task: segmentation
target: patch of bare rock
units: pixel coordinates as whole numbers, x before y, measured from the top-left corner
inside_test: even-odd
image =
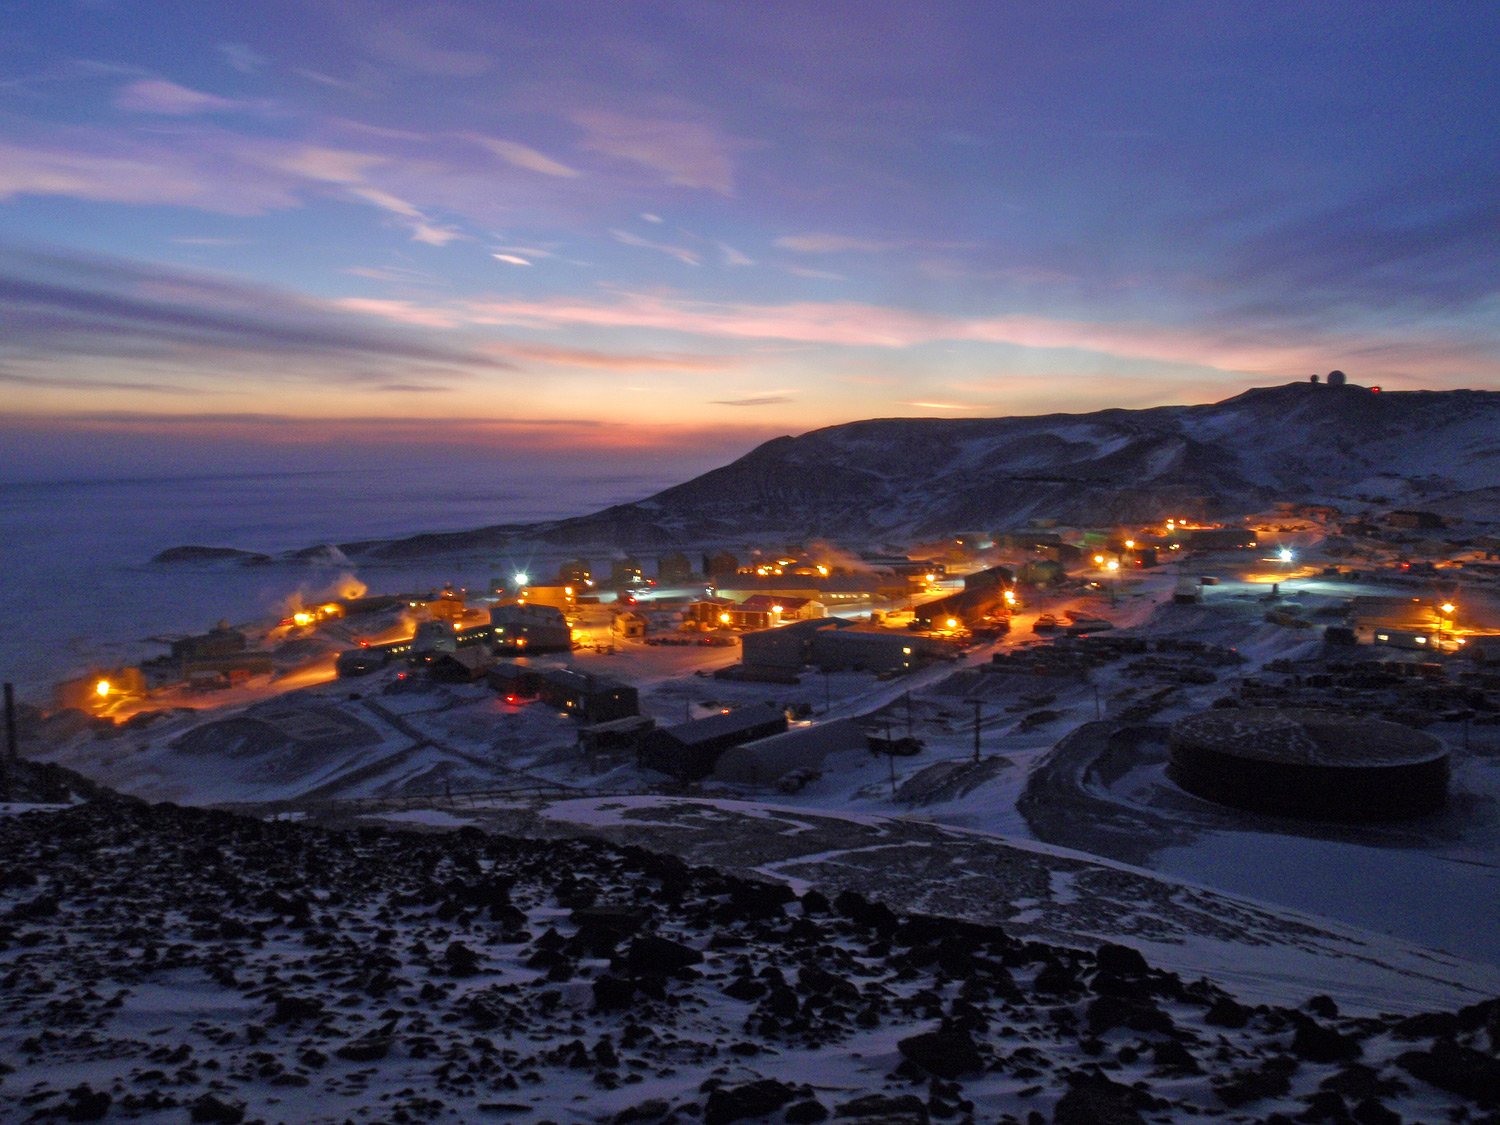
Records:
[[[1322,995],[1294,1009],[1242,1004],[1213,983],[1160,971],[1123,944],[1086,950],[1015,939],[998,927],[895,911],[868,897],[758,883],[643,849],[586,839],[527,840],[466,829],[447,835],[368,828],[338,831],[164,805],[96,800],[69,809],[0,819],[0,1121],[113,1121],[239,1123],[598,1122],[614,1125],[816,1125],[970,1125],[1123,1125],[1194,1120],[1252,1123],[1500,1122],[1500,1000],[1427,1015],[1347,1018]]]

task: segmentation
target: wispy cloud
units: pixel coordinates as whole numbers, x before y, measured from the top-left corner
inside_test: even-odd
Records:
[[[412,232],[412,240],[436,246],[443,246],[450,242],[469,237],[455,228],[437,224],[428,218],[422,211],[406,201],[380,189],[366,186],[356,186],[349,189],[351,194],[377,207],[408,221]]]
[[[734,357],[709,356],[671,353],[663,354],[633,354],[611,353],[530,343],[507,343],[492,346],[491,350],[508,357],[520,360],[530,360],[565,366],[625,371],[654,371],[703,372],[727,370],[738,362]]]
[[[0,200],[20,195],[54,195],[101,202],[130,203],[173,203],[196,205],[206,202],[203,184],[191,169],[176,161],[168,162],[133,155],[124,157],[41,147],[28,147],[0,142]],[[221,209],[228,211],[239,210],[231,203]]]
[[[625,245],[652,250],[666,254],[688,265],[697,266],[701,264],[701,258],[697,253],[686,248],[652,241],[627,231],[617,230],[610,230],[611,236],[617,241]]]
[[[1303,314],[1357,306],[1384,310],[1401,307],[1427,312],[1460,310],[1500,292],[1495,263],[1500,254],[1500,186],[1490,179],[1456,172],[1413,179],[1397,189],[1373,193],[1295,220],[1282,222],[1243,242],[1231,252],[1222,279],[1237,292],[1247,293],[1247,309]]]
[[[256,74],[264,67],[268,60],[244,43],[221,42],[215,46],[217,50],[231,68],[243,74]]]
[[[721,264],[727,267],[747,267],[757,265],[756,261],[723,241],[716,241],[715,246],[719,252]]]
[[[668,183],[714,191],[727,196],[733,194],[733,169],[730,154],[735,146],[710,127],[695,121],[637,118],[606,110],[587,110],[574,113],[573,120],[586,131],[582,147],[644,166],[663,174]]]
[[[404,324],[435,328],[453,328],[458,322],[453,316],[439,309],[416,305],[408,301],[392,299],[347,297],[335,299],[332,303],[339,308],[353,312],[373,315]]]
[[[964,411],[981,409],[979,405],[972,404],[920,401],[903,401],[898,404],[926,409],[958,411]]]
[[[321,85],[367,97],[373,96],[369,90],[357,83],[333,77],[324,73],[304,68],[295,68],[293,72],[303,78]]]
[[[194,395],[201,393],[197,389],[181,385],[158,382],[139,382],[102,379],[92,379],[59,375],[26,375],[0,370],[0,384],[5,384],[36,388],[52,388],[89,391],[116,390],[153,394]]]
[[[366,34],[365,43],[372,53],[384,59],[421,72],[447,77],[474,77],[490,69],[493,64],[489,57],[476,51],[439,45],[417,30],[388,18],[376,22]],[[454,28],[450,33],[455,37],[462,33]],[[442,9],[435,9],[435,13],[442,14]]]
[[[786,271],[796,276],[815,280],[846,281],[845,275],[829,271],[797,266],[785,266]]]
[[[187,386],[199,381],[206,363],[217,371],[256,371],[275,380],[350,380],[383,383],[398,369],[407,381],[424,374],[506,369],[505,359],[416,332],[376,328],[356,310],[278,290],[151,264],[10,246],[0,248],[0,334],[6,341],[12,373],[32,379],[53,379],[60,367],[76,359],[113,359],[127,365],[145,365],[175,378],[161,380],[161,390],[181,378]],[[447,327],[422,314],[383,304],[380,318],[424,329]],[[103,373],[99,385],[119,381]]]
[[[240,111],[251,107],[251,103],[229,99],[190,89],[162,79],[140,79],[122,88],[113,99],[117,108],[133,112],[172,116],[190,116],[200,114]]]
[[[468,134],[469,139],[513,166],[551,176],[566,178],[575,178],[581,175],[580,171],[559,162],[524,144],[477,134]]]
[[[187,246],[224,247],[231,247],[247,245],[252,240],[245,238],[206,236],[175,236],[170,239],[173,244]]]
[[[419,270],[397,266],[368,267],[356,266],[346,268],[340,272],[348,275],[381,281],[404,283],[427,281],[431,280],[428,275]]]
[[[313,180],[338,184],[357,184],[362,182],[368,169],[385,162],[386,158],[378,154],[308,145],[299,145],[287,151],[271,153],[269,161],[272,166]]]
[[[778,247],[804,253],[831,253],[855,251],[877,252],[901,248],[905,243],[860,238],[826,233],[813,232],[779,237],[773,243]]]
[[[1043,349],[1075,349],[1120,357],[1145,359],[1243,372],[1294,374],[1326,367],[1329,355],[1380,355],[1382,364],[1401,363],[1416,373],[1425,370],[1450,373],[1457,362],[1488,373],[1497,370],[1493,351],[1482,341],[1388,338],[1373,332],[1361,335],[1285,334],[1278,340],[1246,328],[1195,328],[1059,319],[1028,315],[964,317],[845,302],[804,302],[780,305],[703,302],[627,293],[608,303],[563,297],[547,300],[490,300],[466,302],[465,315],[472,323],[537,327],[580,326],[666,330],[709,337],[768,339],[857,347],[904,348],[940,342],[974,342]]]
[[[722,405],[736,407],[755,407],[781,404],[794,401],[794,397],[785,393],[772,393],[731,400],[710,400],[710,405]]]

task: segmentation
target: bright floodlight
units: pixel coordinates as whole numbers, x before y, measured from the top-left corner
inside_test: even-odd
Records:
[[[101,680],[96,685],[96,693],[101,696],[107,696],[110,691],[110,686],[109,682],[105,680]]]
[[[1107,564],[1107,569],[1114,571],[1119,569],[1119,563],[1115,560],[1110,560]]]
[[[1279,551],[1279,559],[1283,562],[1290,562],[1293,558],[1293,553],[1290,549],[1284,548]]]
[[[1457,607],[1451,603],[1444,603],[1439,607],[1444,614],[1452,614]]]
[[[523,587],[529,585],[529,575],[524,572],[519,572],[514,575],[515,584],[519,587]]]

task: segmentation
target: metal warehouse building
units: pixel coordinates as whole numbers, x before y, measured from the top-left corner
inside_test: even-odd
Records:
[[[753,705],[668,728],[659,728],[646,735],[641,754],[641,765],[686,780],[699,780],[713,772],[721,755],[731,748],[787,731],[788,723],[784,712],[771,703]]]

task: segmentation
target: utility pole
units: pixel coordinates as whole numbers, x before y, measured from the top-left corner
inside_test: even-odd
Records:
[[[822,671],[825,687],[825,714],[831,707],[830,673],[826,667]]]
[[[982,701],[977,697],[964,701],[974,706],[973,738],[974,763],[980,762],[981,712]]]
[[[909,690],[905,694],[907,736],[911,737],[913,733],[912,702]]]

